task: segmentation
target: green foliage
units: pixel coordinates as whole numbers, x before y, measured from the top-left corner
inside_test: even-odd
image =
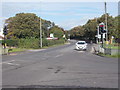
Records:
[[[19,13],[17,14],[13,17],[8,18],[6,21],[7,26],[9,30],[8,31],[7,38],[9,39],[13,38],[12,39],[20,38],[18,39],[23,38],[29,37],[29,38],[33,37],[38,38],[40,34],[39,35],[40,29],[40,18],[34,14],[32,13]],[[47,27],[51,27],[54,26],[54,23],[52,23],[49,21],[42,19],[41,20],[42,25],[41,23],[43,35],[43,37],[47,37],[46,33],[48,32]]]
[[[20,48],[32,48],[36,49],[39,48],[39,42],[40,40],[36,38],[29,38],[31,39],[27,38],[29,39],[19,39],[18,46]]]
[[[107,55],[102,53],[98,53],[97,55],[106,57],[119,58],[120,58],[120,54],[112,55]]]
[[[64,34],[64,30],[61,28],[57,26],[53,26],[55,27],[50,28],[50,33],[53,33],[54,35],[54,37],[62,38]]]
[[[81,26],[79,26],[75,27],[70,30],[70,33],[73,38],[77,38],[81,39],[82,38],[91,40],[95,40],[95,36],[97,33],[97,27],[101,22],[105,23],[105,14],[101,16],[101,17],[88,20],[88,21],[85,25]],[[118,20],[119,18],[119,16],[115,17],[113,17],[108,14],[107,15],[107,19],[108,23],[107,21],[108,25],[108,36],[110,40],[111,36],[114,36],[116,40],[117,39],[119,38],[120,31],[118,27],[118,24],[120,20]]]
[[[5,42],[7,46],[13,47],[17,47],[18,45],[18,40],[12,39],[11,40],[9,39],[5,40],[6,41],[2,40],[2,44],[3,46]]]
[[[54,40],[49,40],[43,39],[43,46],[51,46],[59,44],[64,44],[65,42],[65,40],[64,39]]]
[[[65,39],[68,39],[69,37],[69,31],[65,31]]]
[[[108,48],[115,49],[120,49],[120,44],[118,43],[112,43],[114,44],[110,44],[108,45],[104,44],[104,48]]]
[[[5,42],[8,47],[12,47],[23,48],[27,48],[27,49],[31,48],[36,49],[40,48],[40,39],[36,38],[28,38],[24,39],[11,39],[5,40]],[[43,47],[48,46],[50,46],[58,44],[64,44],[65,42],[65,40],[64,39],[54,40],[48,40],[44,38],[43,41]],[[2,44],[4,44],[4,41],[2,41]]]
[[[13,48],[11,49],[10,47],[9,52],[16,52],[25,51],[27,49],[19,48]]]

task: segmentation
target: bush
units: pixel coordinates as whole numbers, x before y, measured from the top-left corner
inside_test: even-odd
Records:
[[[50,46],[58,44],[64,44],[65,42],[65,40],[64,39],[54,40],[49,40],[43,39],[43,46]]]
[[[5,40],[6,45],[10,47],[14,47],[23,48],[31,48],[36,49],[40,48],[40,39],[36,38],[30,38],[26,39],[13,39],[9,40],[11,39]],[[43,47],[46,46],[50,46],[58,44],[62,44],[66,42],[65,41],[64,39],[54,40],[50,40],[45,39],[41,40],[43,41]],[[2,41],[2,44],[4,44],[4,41]]]
[[[18,43],[18,47],[21,48],[32,48],[36,49],[39,48],[39,39],[33,38],[29,38],[31,39],[19,39]]]
[[[12,47],[17,47],[18,45],[18,40],[16,39],[11,40],[13,39],[6,39],[8,40],[3,41],[5,40],[2,40],[2,44],[3,46],[5,42],[7,46]]]

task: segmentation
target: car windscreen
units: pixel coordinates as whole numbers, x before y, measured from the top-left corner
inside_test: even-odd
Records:
[[[85,44],[85,42],[79,42],[76,44]]]

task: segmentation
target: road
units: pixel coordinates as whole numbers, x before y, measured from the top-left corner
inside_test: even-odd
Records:
[[[18,88],[25,87],[73,87],[88,87],[86,88],[92,87],[97,88],[95,87],[106,88],[118,88],[118,60],[114,58],[103,57],[95,55],[91,53],[92,44],[88,44],[88,48],[87,51],[76,51],[75,48],[75,42],[72,42],[72,43],[61,46],[40,50],[36,50],[22,53],[15,55],[11,55],[3,56],[2,61],[3,59],[2,66],[2,80],[3,88],[9,88],[20,87]]]

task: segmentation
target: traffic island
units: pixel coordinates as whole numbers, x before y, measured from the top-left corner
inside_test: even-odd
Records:
[[[104,57],[102,56],[111,57],[117,57],[115,58],[120,57],[119,49],[120,50],[119,48],[104,48],[97,44],[95,44],[94,46],[93,44],[92,50],[93,48],[92,52],[93,50],[93,54],[98,55]]]
[[[5,48],[1,50],[3,52],[0,54],[4,55],[8,55],[8,53],[9,49]]]

